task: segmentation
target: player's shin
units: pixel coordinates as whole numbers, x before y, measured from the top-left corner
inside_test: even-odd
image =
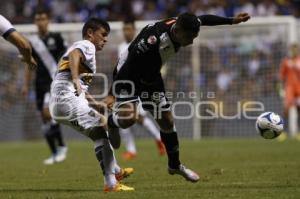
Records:
[[[55,155],[57,153],[57,149],[56,147],[54,138],[52,129],[51,128],[51,123],[49,122],[47,122],[42,125],[42,130],[45,138],[47,142],[52,154]]]
[[[60,130],[60,125],[55,122],[52,121],[51,128],[51,129],[53,132],[54,138],[55,138],[57,142],[59,147],[64,147],[65,145],[62,135],[61,128]]]
[[[95,142],[95,150],[96,156],[99,162],[103,172],[104,178],[104,182],[106,186],[110,187],[114,187],[117,183],[117,181],[115,177],[115,173],[116,163],[113,150],[107,138],[104,138],[93,141]]]
[[[168,164],[169,168],[176,169],[178,169],[181,163],[180,164],[179,155],[179,145],[177,133],[175,131],[169,132],[165,132],[161,130],[160,133],[162,142],[164,143],[167,152],[168,158]]]

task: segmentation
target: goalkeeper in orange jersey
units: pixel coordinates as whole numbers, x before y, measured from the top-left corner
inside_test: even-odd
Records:
[[[299,113],[300,107],[300,60],[299,47],[297,44],[293,44],[290,48],[290,56],[285,57],[282,61],[280,67],[280,78],[283,83],[284,89],[284,114],[286,118],[287,116],[288,118],[290,109],[294,106],[296,106]]]

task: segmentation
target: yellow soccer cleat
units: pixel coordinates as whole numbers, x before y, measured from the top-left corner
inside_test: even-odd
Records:
[[[118,183],[113,187],[109,187],[105,185],[104,190],[105,193],[112,192],[117,192],[128,191],[132,191],[136,190],[132,187],[130,187],[120,183]]]
[[[276,139],[280,142],[281,142],[285,141],[288,137],[288,134],[286,132],[282,132]]]
[[[124,179],[125,178],[126,178],[132,174],[133,174],[134,170],[133,168],[124,168],[122,169],[121,167],[121,171],[117,174],[115,176],[118,181],[120,181]]]

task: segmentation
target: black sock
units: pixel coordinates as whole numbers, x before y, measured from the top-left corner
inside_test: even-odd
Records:
[[[178,137],[176,132],[169,133],[165,133],[161,131],[160,130],[161,139],[164,144],[165,145],[168,157],[168,164],[169,168],[176,169],[178,169],[180,164],[181,164],[179,158],[179,146]]]
[[[48,129],[46,133],[45,134],[45,138],[52,153],[52,154],[56,154],[57,153],[57,149],[55,144],[55,140],[52,131],[51,133],[51,129]]]
[[[50,128],[53,134],[54,139],[56,139],[58,143],[58,146],[62,147],[65,146],[65,143],[64,143],[61,131],[60,126],[59,124],[55,124],[50,126],[52,127]]]
[[[99,146],[95,148],[95,151],[96,157],[99,162],[100,166],[102,170],[103,175],[105,175],[105,171],[103,161],[103,157],[102,153],[104,148],[103,144],[102,146]]]

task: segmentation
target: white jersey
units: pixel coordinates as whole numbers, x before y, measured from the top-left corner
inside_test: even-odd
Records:
[[[0,32],[1,36],[5,38],[6,39],[9,34],[14,31],[16,31],[12,24],[7,20],[4,16],[0,15]]]
[[[88,84],[86,80],[86,76],[81,77],[81,88],[83,92],[78,96],[75,95],[75,88],[72,79],[70,67],[69,56],[70,52],[75,49],[79,49],[84,57],[80,64],[80,68],[79,70],[80,74],[91,74],[96,73],[96,60],[95,56],[96,50],[94,44],[87,40],[83,40],[74,43],[67,51],[62,57],[58,65],[59,70],[54,79],[51,85],[51,93],[49,105],[50,109],[50,113],[53,119],[60,123],[66,124],[74,128],[84,134],[90,137],[90,132],[93,128],[101,125],[101,116],[99,113],[89,106],[89,103],[85,97],[85,93],[88,89]]]
[[[96,59],[95,55],[96,51],[94,44],[88,40],[82,40],[76,42],[71,46],[70,46],[66,52],[62,57],[58,65],[58,71],[60,71],[56,74],[55,79],[60,80],[71,80],[71,74],[69,62],[69,53],[75,49],[79,49],[84,57],[84,58],[80,64],[80,67],[85,70],[82,72],[81,70],[81,73],[96,73]]]
[[[123,65],[127,58],[128,54],[128,48],[130,44],[130,41],[129,43],[125,42],[124,42],[120,44],[118,50],[118,58],[117,71],[119,71],[122,65]]]
[[[120,58],[122,54],[126,52],[130,44],[131,43],[124,42],[120,44],[118,48],[118,58]]]

